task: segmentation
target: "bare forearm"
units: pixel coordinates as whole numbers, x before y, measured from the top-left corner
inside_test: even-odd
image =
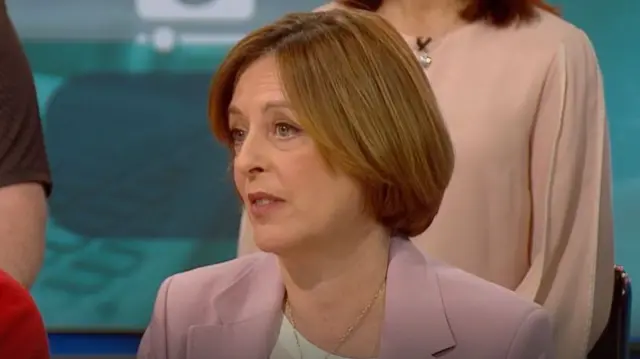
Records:
[[[0,268],[8,273],[26,287],[30,287],[34,282],[43,261],[45,245],[45,229],[47,210],[45,195],[41,185],[28,183],[0,188]]]

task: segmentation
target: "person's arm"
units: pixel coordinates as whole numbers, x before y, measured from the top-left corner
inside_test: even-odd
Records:
[[[613,268],[614,262],[611,193],[611,177],[609,140],[601,74],[592,45],[584,33],[576,31],[568,35],[564,44],[560,46],[550,64],[539,106],[537,118],[531,140],[530,180],[533,209],[530,250],[531,268],[517,289],[518,293],[543,305],[554,317],[556,341],[559,345],[557,358],[585,358],[587,351],[596,341],[606,325],[613,293]]]
[[[47,214],[47,208],[45,194],[40,184],[27,183],[7,186],[0,188],[0,268],[8,273],[25,287],[31,286],[35,280],[43,259],[45,244],[45,226]]]
[[[4,270],[28,288],[34,281],[41,265],[45,247],[46,197],[50,190],[50,175],[46,155],[33,77],[27,60],[6,10],[4,1],[0,5],[0,95],[0,269]]]

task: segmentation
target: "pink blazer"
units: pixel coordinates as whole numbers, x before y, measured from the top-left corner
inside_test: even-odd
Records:
[[[394,238],[391,248],[385,304],[386,308],[379,359],[421,359],[430,358],[453,359],[552,359],[554,351],[550,319],[543,309],[508,290],[426,257],[408,241]],[[273,254],[257,253],[223,263],[197,269],[170,277],[160,286],[151,322],[144,335],[138,353],[138,359],[268,359],[277,338],[282,316],[281,312],[284,290],[277,259]]]

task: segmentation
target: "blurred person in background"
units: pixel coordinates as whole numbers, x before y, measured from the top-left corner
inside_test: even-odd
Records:
[[[35,303],[26,288],[7,273],[0,269],[0,358],[5,359],[49,359],[49,351],[47,337],[42,318]]]
[[[584,32],[559,17],[550,6],[536,0],[342,0],[323,6],[319,11],[340,7],[362,9],[378,13],[394,25],[414,51],[430,80],[452,137],[457,159],[454,174],[437,217],[429,230],[413,238],[415,244],[431,255],[474,274],[515,291],[524,297],[541,304],[553,314],[559,358],[582,359],[600,336],[608,320],[613,290],[613,242],[609,137],[600,69],[592,45]],[[242,220],[239,243],[239,255],[255,252],[252,230],[245,213]]]
[[[169,277],[160,287],[151,321],[139,347],[139,359],[269,358],[273,359],[350,358],[412,359],[437,357],[444,359],[553,359],[552,327],[548,315],[540,306],[504,288],[434,260],[416,248],[408,238],[422,233],[432,222],[453,172],[454,160],[452,144],[425,74],[400,35],[382,18],[370,12],[335,10],[327,12],[293,14],[253,32],[233,47],[213,78],[209,102],[209,117],[217,138],[232,150],[234,183],[251,220],[257,245],[263,252]]]
[[[47,213],[46,197],[51,189],[51,183],[33,77],[27,60],[13,26],[8,16],[5,1],[0,0],[0,198],[0,268],[8,273],[26,287],[32,286],[43,261],[45,242],[45,228]]]

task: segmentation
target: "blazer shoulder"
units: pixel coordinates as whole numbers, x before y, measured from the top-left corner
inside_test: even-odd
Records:
[[[516,294],[515,292],[501,286],[490,282],[457,268],[451,267],[445,264],[437,263],[435,267],[444,299],[463,298],[474,298],[473,302],[484,303],[488,309],[498,311],[512,315],[517,314],[521,317],[525,317],[531,312],[541,308],[538,304],[523,298]],[[457,302],[451,301],[453,305]]]
[[[438,263],[435,267],[448,320],[462,350],[482,347],[487,349],[487,358],[499,357],[524,359],[529,358],[535,359],[553,349],[551,324],[549,316],[541,306],[529,300],[522,298],[512,291],[458,269]],[[524,356],[512,356],[515,351]]]
[[[138,358],[184,358],[186,345],[189,331],[193,326],[218,324],[220,318],[213,302],[228,288],[240,281],[254,270],[268,255],[264,253],[257,253],[217,264],[198,268],[171,276],[163,281],[158,292],[151,321],[142,339],[138,354]]]
[[[254,270],[262,261],[266,260],[269,255],[265,253],[259,252],[209,266],[201,267],[188,271],[176,274],[166,279],[163,283],[158,294],[158,298],[166,298],[164,305],[167,313],[172,313],[172,319],[177,319],[177,322],[196,324],[204,324],[216,315],[210,312],[213,308],[212,301],[228,288]]]
[[[269,254],[259,252],[216,264],[197,268],[171,276],[167,281],[171,283],[169,291],[179,293],[183,296],[197,298],[211,298],[237,281],[253,270],[257,264],[266,259]]]

